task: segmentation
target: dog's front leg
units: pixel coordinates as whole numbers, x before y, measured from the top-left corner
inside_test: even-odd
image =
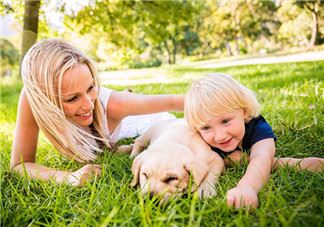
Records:
[[[136,139],[135,139],[132,150],[130,155],[133,159],[135,157],[143,151],[144,151],[149,144],[150,142],[151,137],[150,133],[147,132],[145,133]]]
[[[217,182],[217,178],[219,178],[213,174],[210,172],[209,172],[205,179],[200,185],[198,188],[197,193],[198,191],[199,198],[207,198],[212,197],[216,195],[216,190],[215,183]]]
[[[223,171],[224,169],[224,162],[222,158],[220,157],[214,157],[209,163],[208,161],[209,171],[207,175],[203,181],[201,183],[198,188],[198,192],[199,198],[208,198],[216,195],[216,188],[215,184],[217,183],[218,179],[218,178]]]

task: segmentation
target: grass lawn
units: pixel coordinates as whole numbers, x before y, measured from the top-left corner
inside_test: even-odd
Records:
[[[273,172],[268,183],[259,193],[260,207],[253,212],[246,209],[232,210],[226,207],[225,195],[227,190],[234,187],[246,169],[246,164],[229,168],[219,179],[216,197],[199,201],[196,194],[190,194],[184,198],[171,201],[165,206],[158,205],[153,201],[141,195],[138,189],[129,187],[132,177],[130,169],[131,161],[127,155],[113,155],[107,152],[95,161],[103,166],[103,175],[81,188],[76,188],[65,185],[56,185],[50,182],[30,181],[9,172],[10,155],[16,116],[18,96],[23,83],[8,79],[1,79],[0,121],[1,197],[1,226],[324,226],[324,173],[313,173],[286,168]],[[262,113],[272,126],[277,136],[277,156],[293,156],[300,157],[313,156],[324,157],[324,61],[313,62],[246,66],[212,69],[204,69],[177,67],[164,68],[168,80],[162,83],[130,85],[133,90],[140,93],[184,93],[192,80],[210,72],[224,72],[232,75],[254,91],[262,105]],[[37,161],[47,166],[69,170],[80,168],[80,164],[66,159],[59,155],[41,134],[38,146]],[[109,87],[120,90],[130,87],[115,85]],[[161,69],[151,70],[151,76],[159,73]],[[177,113],[177,117],[182,117],[182,113]]]

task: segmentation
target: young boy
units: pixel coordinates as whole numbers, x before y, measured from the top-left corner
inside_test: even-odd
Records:
[[[227,75],[223,74],[211,74],[193,83],[185,98],[185,117],[188,122],[189,126],[198,131],[203,139],[211,146],[214,151],[218,153],[225,159],[225,163],[228,164],[232,161],[240,161],[244,151],[250,150],[248,167],[245,173],[236,186],[227,192],[227,202],[228,206],[237,208],[246,207],[258,207],[258,193],[262,187],[268,180],[272,167],[276,167],[286,165],[298,167],[300,169],[307,169],[311,171],[319,171],[323,170],[324,158],[306,158],[302,159],[286,158],[275,159],[275,145],[276,137],[273,132],[271,127],[259,113],[259,104],[253,92]]]

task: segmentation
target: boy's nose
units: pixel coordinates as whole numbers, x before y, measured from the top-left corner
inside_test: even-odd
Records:
[[[215,142],[220,143],[221,143],[226,140],[226,133],[220,130],[216,130],[214,133],[214,138]]]

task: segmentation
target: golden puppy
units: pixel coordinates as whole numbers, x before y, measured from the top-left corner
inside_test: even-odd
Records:
[[[130,186],[140,185],[143,194],[150,193],[151,196],[156,195],[162,195],[165,201],[172,195],[180,195],[186,192],[189,186],[190,178],[191,173],[193,180],[192,190],[197,191],[200,198],[205,197],[210,197],[216,194],[215,185],[219,176],[224,168],[224,161],[217,153],[212,151],[208,145],[203,141],[199,134],[190,130],[184,120],[176,120],[162,121],[154,125],[150,128],[141,136],[136,139],[132,149],[131,156],[136,157],[132,166],[133,179]]]

